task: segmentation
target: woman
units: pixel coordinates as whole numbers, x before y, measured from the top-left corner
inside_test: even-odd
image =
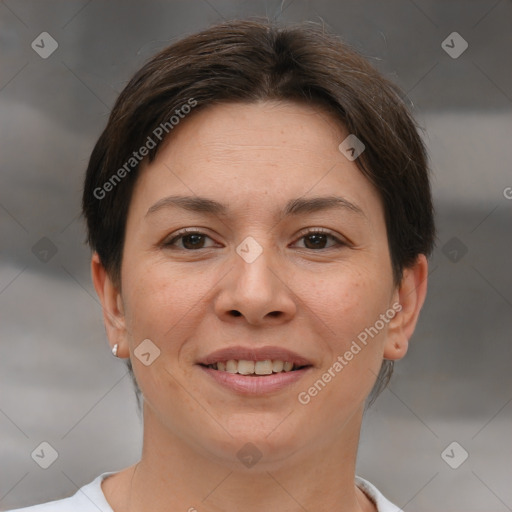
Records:
[[[185,38],[157,54],[132,79],[120,95],[91,156],[85,180],[83,206],[91,249],[93,283],[103,306],[105,327],[114,355],[127,360],[143,399],[144,433],[142,458],[134,467],[101,475],[70,498],[24,509],[28,511],[225,511],[246,510],[378,512],[399,511],[368,481],[354,475],[364,405],[374,399],[390,378],[393,361],[404,357],[426,294],[428,257],[434,244],[434,222],[425,148],[397,90],[356,53],[314,24],[280,27],[257,21],[232,21]]]

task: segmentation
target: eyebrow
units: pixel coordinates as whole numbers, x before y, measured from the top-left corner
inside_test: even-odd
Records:
[[[365,217],[365,215],[362,209],[357,205],[342,197],[332,195],[311,198],[307,199],[303,198],[291,199],[285,206],[283,210],[280,214],[281,219],[285,217],[317,212],[332,209],[342,209]],[[219,202],[208,198],[196,196],[183,196],[173,195],[161,199],[151,206],[147,211],[146,216],[152,214],[165,208],[174,207],[178,207],[188,211],[210,215],[219,216],[228,214],[229,210],[228,206]]]

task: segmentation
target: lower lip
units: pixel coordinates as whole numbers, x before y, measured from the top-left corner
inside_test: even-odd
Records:
[[[244,394],[254,394],[252,395],[265,394],[281,390],[291,385],[300,379],[313,368],[309,367],[293,371],[277,373],[263,376],[248,376],[221,371],[199,365],[199,367],[219,383],[225,387],[237,392]]]

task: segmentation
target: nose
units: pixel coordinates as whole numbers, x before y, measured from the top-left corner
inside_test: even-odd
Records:
[[[264,249],[260,255],[253,261],[247,260],[235,252],[232,270],[221,282],[221,290],[216,299],[215,308],[217,315],[224,321],[241,321],[238,317],[243,317],[248,324],[255,325],[261,325],[267,323],[281,323],[289,321],[296,314],[296,302],[290,281],[290,274],[277,257],[273,256],[270,249]]]

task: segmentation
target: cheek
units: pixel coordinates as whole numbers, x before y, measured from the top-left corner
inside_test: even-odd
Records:
[[[193,326],[197,324],[197,315],[205,314],[197,300],[204,294],[201,288],[201,277],[193,272],[177,272],[170,268],[170,264],[142,262],[137,265],[132,261],[125,266],[130,269],[123,277],[123,294],[127,334],[132,358],[133,369],[138,383],[148,403],[157,405],[161,397],[180,397],[184,408],[188,406],[187,397],[181,396],[180,385],[173,377],[180,354],[180,350],[192,332]],[[156,359],[147,366],[137,358],[137,346],[147,338],[158,348]],[[153,408],[158,411],[159,406]]]
[[[303,394],[298,397],[299,407],[304,407],[312,419],[325,418],[325,411],[328,406],[335,430],[365,400],[372,388],[381,366],[386,326],[376,334],[369,335],[367,329],[371,328],[389,308],[388,300],[389,296],[388,279],[378,279],[374,272],[353,271],[346,272],[325,282],[311,293],[308,305],[320,321],[316,322],[319,327],[318,338],[324,342],[324,357],[322,361],[322,369],[299,390]],[[325,424],[319,419],[319,428],[325,429]]]
[[[126,323],[128,334],[131,339],[132,350],[144,339],[149,338],[164,352],[175,351],[179,349],[179,344],[172,341],[186,338],[191,326],[197,325],[197,316],[205,312],[200,300],[211,286],[208,279],[199,272],[184,269],[176,270],[170,263],[155,262],[147,263],[143,262],[139,265],[132,265],[130,273],[126,273],[123,284],[123,294],[125,302]]]
[[[301,295],[308,304],[308,309],[312,311],[322,329],[331,351],[339,352],[344,351],[358,335],[368,327],[374,324],[381,314],[386,312],[389,307],[389,299],[391,287],[391,282],[387,274],[380,274],[375,267],[370,265],[366,268],[344,269],[332,273],[329,279],[323,279],[316,282],[314,286],[302,286]]]

